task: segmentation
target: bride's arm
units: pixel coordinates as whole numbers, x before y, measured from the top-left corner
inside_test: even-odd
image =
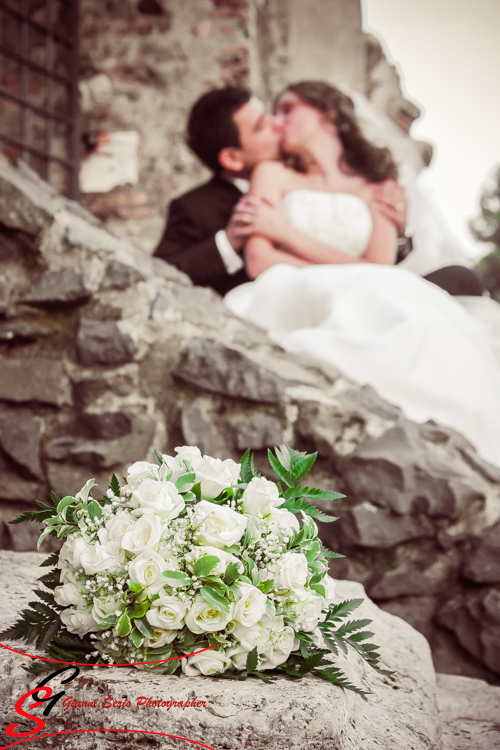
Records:
[[[268,228],[266,235],[254,235],[248,241],[245,248],[245,260],[249,277],[254,278],[269,267],[282,262],[299,266],[313,264],[336,264],[361,262],[362,258],[355,258],[317,240],[291,225],[284,216],[280,216],[280,221],[276,223],[276,213],[279,209],[270,206],[269,211],[275,213],[267,223]],[[256,167],[252,176],[251,187],[251,194],[266,199],[271,204],[278,207],[283,196],[291,187],[286,183],[290,172],[277,162],[264,162]],[[280,250],[273,242],[285,247]]]
[[[267,238],[261,235],[254,235],[246,242],[244,254],[246,269],[250,278],[255,278],[266,269],[279,263],[286,263],[298,266],[307,265],[307,261],[301,259],[284,250],[279,249]],[[277,162],[263,162],[254,169],[251,182],[251,195],[267,198],[273,205],[279,205],[283,194],[283,187],[285,168]]]

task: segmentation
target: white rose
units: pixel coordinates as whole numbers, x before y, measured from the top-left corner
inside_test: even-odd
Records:
[[[259,621],[266,612],[267,596],[257,588],[247,583],[243,583],[238,586],[237,599],[234,609],[233,619],[245,626],[250,627]]]
[[[122,548],[136,554],[145,550],[151,550],[159,543],[164,526],[164,524],[160,518],[147,509],[140,518],[135,523],[124,535],[121,542]]]
[[[197,595],[190,609],[185,618],[185,622],[190,631],[196,634],[208,632],[215,632],[224,629],[232,617],[233,604],[230,605],[228,614],[220,610],[216,606],[207,603],[201,595]]]
[[[108,601],[104,598],[100,598],[94,597],[93,601],[92,612],[93,618],[102,629],[106,629],[110,626],[102,622],[108,616],[115,613],[118,609],[122,609],[121,603],[119,599],[115,599]]]
[[[186,473],[187,470],[191,470],[193,461],[202,458],[201,451],[195,446],[181,446],[174,449],[177,454],[175,457],[164,455],[162,457],[165,463],[171,471],[175,471],[182,470],[181,473]]]
[[[277,485],[264,477],[253,477],[243,493],[242,499],[243,503],[242,508],[244,512],[254,516],[258,515],[267,516],[270,512],[272,507],[276,507],[280,505],[284,502],[284,498],[280,497]]]
[[[219,548],[237,543],[242,537],[247,525],[247,518],[226,506],[219,506],[204,500],[196,505],[191,521],[191,526],[195,531],[195,540],[198,545],[207,545]]]
[[[194,655],[182,660],[182,672],[188,676],[197,676],[201,674],[209,676],[219,674],[231,667],[231,660],[224,653],[211,649],[200,654]]]
[[[162,574],[167,568],[164,558],[156,552],[152,550],[146,550],[134,558],[129,564],[128,571],[128,575],[131,580],[139,582],[143,587],[148,589],[152,593],[157,593],[166,584],[166,579]]]
[[[145,461],[137,461],[127,469],[127,475],[126,479],[129,486],[134,489],[145,479],[158,476],[158,466]]]
[[[81,563],[86,575],[92,575],[119,567],[124,564],[124,552],[122,551],[116,554],[110,554],[105,547],[98,543],[89,546],[82,553],[80,559]]]
[[[223,490],[231,486],[239,480],[241,465],[230,459],[223,460],[213,458],[206,455],[201,458],[196,458],[191,461],[192,468],[196,475],[196,483],[200,482],[200,488],[201,496],[208,500],[213,499],[219,495]]]
[[[327,574],[322,580],[321,583],[325,590],[325,598],[328,605],[335,601],[336,581]]]
[[[205,545],[201,545],[192,548],[186,556],[187,567],[192,571],[194,563],[199,559],[205,556],[214,556],[218,557],[219,561],[213,569],[211,570],[210,575],[221,576],[225,573],[227,567],[230,563],[234,563],[238,564],[241,573],[243,569],[241,562],[237,557],[227,552],[216,547]]]
[[[275,576],[275,590],[286,591],[295,591],[302,590],[307,583],[308,567],[307,559],[303,553],[296,553],[289,550],[285,555],[278,560],[276,565],[277,569]]]
[[[146,612],[146,617],[150,624],[155,628],[170,630],[177,630],[183,627],[186,614],[186,605],[173,596],[162,595],[159,599],[155,600],[152,607]]]
[[[60,586],[57,586],[54,590],[54,598],[57,604],[64,607],[72,606],[76,608],[76,609],[85,607],[86,600],[76,585],[72,582],[67,582]]]
[[[243,672],[246,668],[247,659],[248,655],[248,650],[246,650],[242,644],[229,649],[226,653],[227,657],[230,658],[233,665],[236,669]]]
[[[176,638],[178,631],[176,630],[166,630],[159,628],[153,627],[154,638],[149,638],[145,639],[144,644],[147,648],[159,648],[163,646],[172,642]]]
[[[60,616],[61,620],[68,631],[82,637],[89,632],[95,632],[99,630],[99,626],[95,621],[91,613],[85,610],[77,610],[70,608],[61,611]]]
[[[274,618],[264,614],[263,619],[249,627],[242,625],[239,621],[233,620],[228,624],[227,629],[239,642],[241,647],[247,652],[253,650],[256,646],[260,654],[267,646],[271,636],[271,630],[274,629],[273,624]],[[282,617],[280,630],[284,627]]]
[[[266,650],[263,655],[264,661],[258,666],[259,670],[273,669],[282,664],[287,660],[294,646],[295,640],[295,634],[293,628],[288,626],[275,635],[270,646]]]
[[[88,549],[90,545],[88,543],[82,536],[75,534],[70,534],[64,543],[61,548],[58,563],[58,567],[64,570],[68,568],[74,571],[82,568],[81,557],[82,552]]]
[[[108,542],[121,542],[124,535],[136,521],[136,517],[127,512],[122,510],[110,518],[105,524],[105,528],[108,534]]]
[[[174,484],[169,481],[159,481],[152,479],[144,479],[137,487],[132,494],[129,505],[133,508],[145,508],[151,510],[161,518],[170,520],[176,518],[184,508],[185,504],[183,496],[178,491]]]
[[[300,528],[300,525],[296,515],[287,510],[288,509],[271,507],[269,515],[265,519],[269,527],[271,527],[277,531],[285,531],[291,537],[295,532],[299,532]]]
[[[321,613],[325,605],[325,601],[323,597],[311,592],[306,592],[304,597],[294,604],[287,604],[286,609],[292,610],[296,617],[294,624],[294,628],[301,631],[310,632],[315,630],[319,622],[325,619],[326,613]]]

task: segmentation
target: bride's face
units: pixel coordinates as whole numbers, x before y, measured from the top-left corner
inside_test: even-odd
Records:
[[[324,114],[292,92],[287,92],[279,101],[276,107],[276,115],[282,123],[283,128],[281,146],[284,153],[292,153],[307,143],[312,135],[319,129],[327,126],[332,127],[331,123],[327,122]]]

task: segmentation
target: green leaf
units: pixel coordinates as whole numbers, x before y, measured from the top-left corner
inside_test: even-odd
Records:
[[[207,603],[211,605],[216,609],[226,614],[228,614],[230,610],[229,602],[223,597],[213,588],[211,586],[205,585],[200,589],[200,593]]]
[[[246,671],[250,673],[256,669],[258,661],[257,646],[252,651],[248,652],[247,656],[246,665]]]
[[[151,627],[148,621],[144,618],[140,619],[134,619],[134,624],[138,630],[142,633],[143,636],[151,639],[154,638],[154,632]]]
[[[149,609],[150,603],[148,600],[141,602],[135,602],[133,608],[133,618],[142,618]]]
[[[265,581],[259,582],[257,588],[266,594],[270,592],[273,589],[274,585],[274,579],[268,579]]]
[[[120,484],[118,479],[115,473],[113,473],[110,482],[108,489],[112,491],[115,496],[119,496],[120,494]]]
[[[102,517],[102,508],[96,500],[92,500],[88,506],[88,512],[91,519],[100,518]]]
[[[324,586],[323,587],[320,583],[316,583],[314,584],[309,584],[310,588],[324,598],[326,597],[326,592]]]
[[[140,593],[143,589],[142,585],[139,582],[131,580],[128,585],[129,590],[134,594]]]
[[[61,516],[64,520],[66,516],[65,510],[68,506],[76,502],[74,497],[70,496],[66,496],[57,504],[57,514]]]
[[[41,548],[40,547],[43,542],[47,537],[48,536],[52,534],[52,529],[48,528],[50,529],[45,529],[40,536],[37,543],[37,550]]]
[[[123,637],[128,635],[131,631],[131,621],[129,616],[124,612],[118,619],[115,626],[115,631],[118,636]]]
[[[299,667],[299,671],[303,674],[311,671],[315,668],[321,663],[324,658],[325,654],[325,650],[318,650],[312,652],[308,657],[303,660]]]
[[[166,570],[168,571],[163,571],[163,575],[168,579],[173,579],[181,582],[181,586],[187,586],[191,584],[191,578],[185,573],[181,571],[170,571]]]
[[[196,473],[187,473],[177,479],[174,484],[179,491],[181,491],[188,485],[194,483],[196,477]]]
[[[251,453],[249,448],[244,454],[240,460],[241,467],[240,474],[240,478],[242,483],[248,484],[251,480],[253,478],[259,474],[255,471],[254,460],[253,456]]]
[[[274,471],[281,480],[288,486],[292,486],[293,483],[291,475],[287,470],[279,461],[273,454],[269,448],[268,451],[268,459],[271,466]]]
[[[196,577],[201,578],[207,576],[216,566],[220,562],[220,558],[219,558],[214,555],[205,555],[200,558],[194,563],[193,568],[193,573]]]
[[[131,631],[130,636],[132,641],[136,647],[136,648],[140,648],[144,642],[144,637],[136,627],[133,627]]]
[[[345,617],[359,607],[363,603],[364,599],[350,599],[339,603],[330,605],[328,613],[324,623],[320,623],[320,626],[331,621],[338,621]]]
[[[47,557],[40,565],[40,567],[50,567],[56,565],[59,559],[60,551],[61,550],[56,550]]]
[[[164,461],[162,454],[156,449],[154,449],[154,451],[160,466],[163,465]]]
[[[240,574],[239,571],[239,563],[229,563],[227,567],[223,577],[224,583],[231,586],[234,582],[238,580]]]
[[[325,523],[331,523],[337,521],[338,517],[328,515],[324,513],[317,507],[308,503],[305,499],[294,497],[296,498],[289,498],[281,507],[291,512],[296,514],[302,511],[306,513],[309,516]]]

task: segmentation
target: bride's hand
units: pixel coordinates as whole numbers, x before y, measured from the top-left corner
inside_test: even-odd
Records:
[[[265,197],[249,196],[244,196],[238,203],[235,209],[232,220],[235,226],[234,231],[237,237],[247,238],[253,235],[261,235],[275,243],[283,243],[288,235],[289,223],[280,210],[272,201]]]
[[[403,187],[393,179],[388,179],[381,183],[376,184],[373,189],[373,198],[377,204],[379,210],[396,226],[399,236],[404,235],[406,221],[407,209],[407,200]]]

